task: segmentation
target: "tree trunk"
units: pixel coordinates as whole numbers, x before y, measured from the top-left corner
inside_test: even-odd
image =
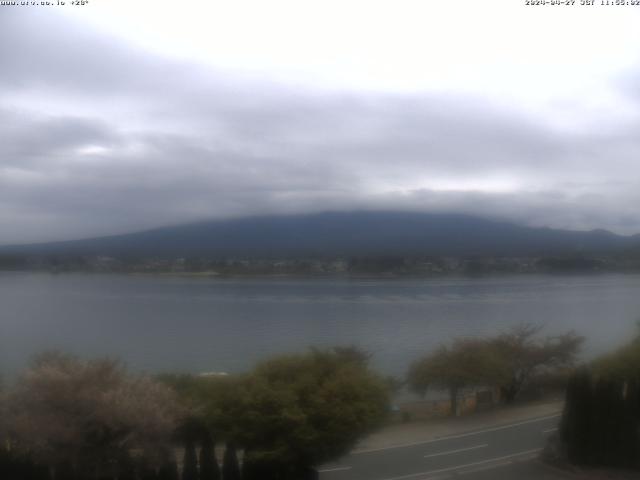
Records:
[[[458,387],[456,386],[451,386],[450,389],[450,400],[451,416],[458,416]]]
[[[505,386],[501,387],[501,393],[502,399],[506,404],[510,404],[514,403],[518,392],[517,393],[517,388],[511,385],[507,385],[509,386]]]
[[[199,459],[200,471],[200,480],[220,480],[221,475],[215,452],[215,443],[210,435],[207,431],[203,437]]]
[[[222,476],[224,480],[240,480],[241,476],[240,469],[235,446],[232,442],[227,442],[224,454],[222,471],[223,475]]]

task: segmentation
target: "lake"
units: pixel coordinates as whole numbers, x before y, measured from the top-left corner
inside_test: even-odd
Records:
[[[45,349],[56,348],[86,356],[107,355],[123,359],[132,369],[146,371],[214,371],[237,372],[247,370],[258,360],[277,353],[303,351],[306,347],[356,344],[373,353],[373,365],[384,373],[402,375],[412,360],[457,336],[492,335],[524,321],[544,325],[547,335],[573,329],[586,336],[585,355],[590,357],[622,343],[634,332],[636,320],[640,318],[640,275],[542,276],[499,276],[482,278],[380,279],[319,278],[294,279],[290,278],[214,279],[181,277],[73,274],[0,273],[0,371],[9,377],[25,365],[32,354]]]

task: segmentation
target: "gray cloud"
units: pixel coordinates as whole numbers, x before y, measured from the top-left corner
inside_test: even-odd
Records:
[[[60,239],[113,233],[194,220],[251,214],[305,212],[342,209],[395,208],[431,211],[457,211],[504,218],[531,224],[571,228],[608,228],[621,232],[640,232],[638,165],[640,142],[633,125],[624,125],[611,134],[608,129],[561,133],[516,109],[499,108],[483,100],[452,95],[416,94],[400,95],[325,91],[275,83],[262,76],[220,71],[155,56],[50,14],[14,9],[0,19],[0,224],[0,243]]]
[[[21,112],[0,110],[0,123],[3,127],[0,131],[0,166],[22,168],[46,167],[47,164],[62,156],[72,154],[73,148],[84,145],[99,144],[113,146],[119,140],[104,122],[77,117],[33,117]]]

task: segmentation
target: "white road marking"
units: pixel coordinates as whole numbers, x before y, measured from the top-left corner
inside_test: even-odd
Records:
[[[339,471],[344,471],[349,470],[353,467],[347,466],[343,466],[345,467],[340,467],[330,468],[326,469],[318,470],[319,473],[323,473]]]
[[[461,469],[485,464],[493,462],[499,462],[504,460],[539,452],[543,449],[537,448],[499,457],[492,458],[476,462],[465,464],[434,470],[401,476],[388,478],[383,480],[402,480],[412,478],[432,475]],[[504,465],[504,463],[500,463],[499,465]]]
[[[371,453],[381,451],[408,447],[422,445],[453,439],[462,438],[479,434],[501,430],[523,425],[542,421],[561,416],[561,413],[519,422],[512,424],[495,427],[490,428],[466,433],[440,437],[434,439],[416,442],[393,445],[394,446],[383,447],[363,450],[351,453],[350,455],[357,455]]]
[[[457,449],[443,452],[439,453],[425,455],[424,458],[428,458],[446,455],[472,450],[486,447],[489,445],[487,444],[480,444],[482,445],[477,445],[475,446]]]
[[[558,428],[557,427],[548,429],[542,431],[542,433],[548,433],[553,432],[558,430]]]
[[[511,465],[513,463],[509,460],[504,461],[487,465],[478,466],[478,467],[463,471],[457,473],[456,475],[460,475],[460,476],[472,474],[480,472],[494,469],[499,468],[505,466]],[[430,477],[432,478],[429,480],[432,480],[436,477]]]

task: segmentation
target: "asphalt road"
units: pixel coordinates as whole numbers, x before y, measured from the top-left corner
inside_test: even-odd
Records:
[[[528,477],[531,472],[525,461],[536,457],[544,445],[549,435],[556,429],[560,416],[553,415],[456,435],[448,436],[433,440],[354,453],[343,458],[337,463],[319,468],[321,480],[420,480],[433,479],[465,474],[470,479],[492,478],[491,470],[498,477],[508,480],[512,478],[522,480]],[[542,478],[533,474],[532,478]]]

